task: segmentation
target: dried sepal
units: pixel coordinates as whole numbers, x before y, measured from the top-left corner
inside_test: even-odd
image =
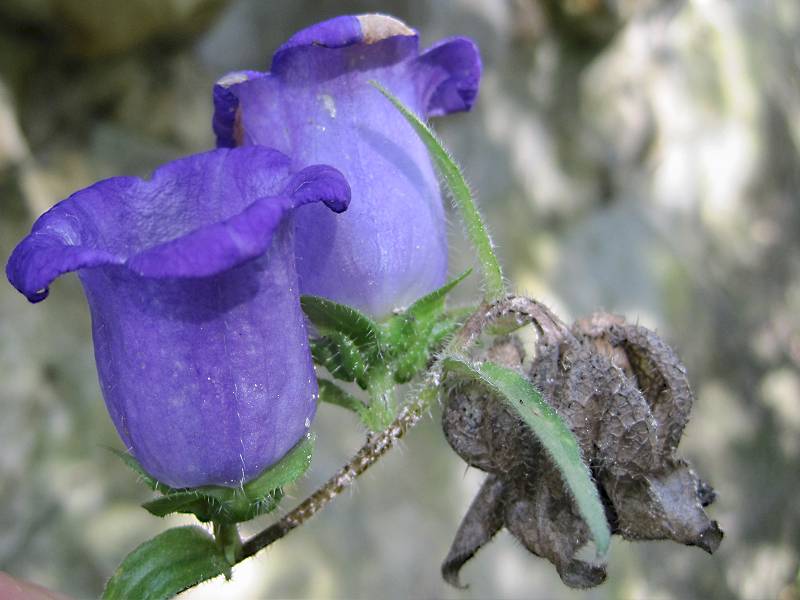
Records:
[[[490,541],[493,537],[504,526],[503,499],[503,494],[505,486],[503,479],[495,475],[489,475],[484,482],[479,492],[474,499],[460,525],[450,551],[441,568],[443,578],[452,585],[459,588],[466,588],[460,583],[459,576],[460,568],[484,545]]]

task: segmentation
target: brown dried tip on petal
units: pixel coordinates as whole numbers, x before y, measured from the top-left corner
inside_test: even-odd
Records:
[[[216,84],[223,87],[227,88],[233,85],[246,82],[249,78],[249,75],[245,72],[233,72],[225,75],[217,80]]]
[[[235,114],[233,135],[236,145],[240,146],[244,145],[244,134],[245,136],[244,128],[242,120],[242,113],[241,108],[237,108]]]
[[[412,36],[417,34],[404,23],[396,18],[380,14],[365,14],[357,16],[361,26],[363,37],[363,42],[367,44],[372,44],[388,38],[400,35],[405,36]]]
[[[250,74],[241,71],[227,74],[218,80],[217,79],[216,85],[226,88],[248,81],[250,78]],[[241,108],[237,107],[235,111],[234,120],[233,136],[236,146],[240,146],[244,144],[244,129],[242,119]]]
[[[676,456],[676,450],[689,416],[693,398],[686,371],[676,354],[657,334],[641,326],[628,324],[622,317],[599,313],[577,322],[569,330],[532,300],[521,304],[536,307],[523,315],[536,326],[539,336],[529,379],[576,435],[585,461],[591,466],[612,532],[632,541],[669,539],[713,553],[721,543],[723,531],[702,509],[716,499],[713,488],[698,478],[686,460]],[[442,569],[445,579],[457,586],[459,569],[503,526],[531,552],[553,563],[566,586],[582,588],[594,586],[605,580],[605,565],[582,561],[576,556],[589,539],[589,531],[567,492],[560,474],[529,428],[482,386],[451,377],[441,424],[449,444],[467,463],[490,474],[463,521]],[[521,346],[513,336],[496,339],[493,345],[472,358],[491,361],[518,370],[525,356]],[[494,310],[501,315],[526,299],[511,298]]]

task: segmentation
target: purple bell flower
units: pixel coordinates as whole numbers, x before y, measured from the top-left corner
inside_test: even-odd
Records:
[[[60,202],[36,221],[30,234],[16,247],[7,265],[8,278],[32,303],[45,299],[51,281],[65,272],[78,271],[91,311],[95,354],[101,387],[110,415],[125,445],[150,475],[174,488],[210,485],[239,486],[276,462],[304,436],[315,413],[317,386],[300,305],[293,250],[292,209],[321,200],[336,213],[347,208],[351,190],[339,171],[319,164],[294,172],[287,156],[268,148],[255,146],[237,149],[221,149],[177,160],[160,167],[148,181],[127,176],[101,181]]]
[[[419,54],[417,33],[395,18],[382,15],[341,16],[299,31],[276,51],[269,74],[251,71],[233,72],[220,80],[214,90],[215,114],[213,124],[219,146],[266,144],[285,152],[300,164],[320,161],[340,169],[351,185],[354,199],[348,213],[336,219],[317,206],[303,207],[297,214],[296,254],[301,293],[319,295],[354,306],[379,319],[444,284],[447,273],[446,222],[438,182],[425,147],[398,111],[368,82],[376,79],[418,114],[426,118],[470,109],[476,97],[481,71],[479,52],[473,41],[461,37],[446,40]]]

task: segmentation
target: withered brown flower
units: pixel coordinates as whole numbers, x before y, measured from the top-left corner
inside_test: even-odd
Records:
[[[697,477],[686,460],[675,455],[694,400],[684,367],[671,348],[655,332],[602,312],[576,322],[571,329],[539,302],[517,298],[508,300],[507,310],[497,312],[531,321],[539,335],[528,378],[571,428],[598,487],[612,532],[630,540],[672,539],[683,544],[698,546],[713,554],[724,536],[716,521],[711,521],[702,509],[716,498],[713,489]],[[482,386],[452,378],[443,414],[443,429],[449,444],[469,464],[489,474],[462,522],[441,571],[446,581],[459,586],[459,569],[504,526],[530,551],[553,562],[565,585],[582,588],[598,585],[606,579],[606,565],[577,557],[591,535],[551,459],[520,418]],[[516,337],[499,337],[482,358],[522,371],[525,351]]]

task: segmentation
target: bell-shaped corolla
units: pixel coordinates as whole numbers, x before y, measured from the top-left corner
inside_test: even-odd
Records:
[[[239,486],[276,462],[305,435],[316,410],[317,386],[300,305],[294,258],[292,213],[300,206],[320,200],[336,213],[347,208],[351,191],[341,172],[322,164],[294,170],[287,156],[269,148],[253,146],[239,149],[220,149],[177,160],[158,168],[149,180],[130,177],[108,178],[74,194],[40,217],[9,259],[6,272],[11,283],[33,303],[46,298],[49,284],[61,274],[77,270],[90,307],[96,361],[101,387],[110,416],[128,449],[150,475],[174,488],[208,485]]]

